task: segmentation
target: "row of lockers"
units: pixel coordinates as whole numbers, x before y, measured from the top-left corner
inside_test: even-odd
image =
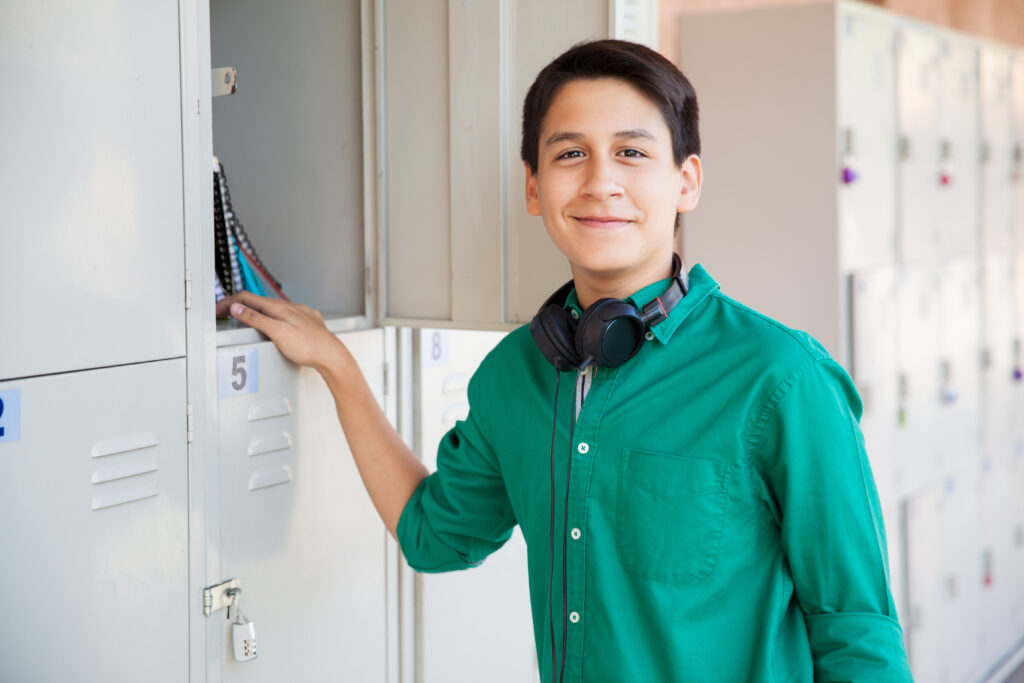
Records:
[[[940,683],[981,681],[1007,653],[1020,646],[1024,633],[1024,508],[1019,501],[1024,482],[1024,452],[1017,450],[1010,459],[1000,462],[987,460],[958,469],[890,510],[891,516],[886,520],[893,563],[894,596],[908,598],[899,605],[912,666],[916,680]]]
[[[975,38],[913,22],[891,20],[868,14],[847,14],[841,18],[838,61],[840,70],[839,149],[841,184],[840,204],[846,235],[846,266],[851,270],[872,265],[937,261],[975,253],[1006,250],[1024,242],[1024,200],[1019,190],[1024,167],[1024,51],[980,42]]]
[[[386,534],[357,474],[326,386],[314,370],[294,368],[269,342],[223,348],[218,352],[219,457],[188,460],[185,360],[179,359],[0,382],[5,437],[0,441],[6,473],[0,486],[6,518],[0,529],[0,608],[0,680],[29,683],[57,681],[148,681],[176,683],[190,679],[190,669],[209,652],[209,678],[223,681],[348,680],[388,681],[388,625],[395,602],[385,586],[398,558],[386,548]],[[223,610],[203,617],[203,585],[238,577],[243,592],[238,608],[255,622],[260,657],[252,662],[235,662],[231,652],[231,621]],[[384,400],[384,330],[376,329],[342,335],[379,399]]]
[[[963,258],[939,265],[878,268],[856,274],[850,279],[852,352],[851,370],[864,404],[862,425],[883,502],[897,501],[923,488],[968,462],[979,463],[982,455],[998,462],[1009,459],[1024,435],[1024,379],[1021,350],[1024,327],[1024,250],[1014,255],[991,255],[982,260]]]

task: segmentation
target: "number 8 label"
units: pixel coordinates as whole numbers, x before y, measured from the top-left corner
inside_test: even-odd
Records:
[[[259,389],[259,359],[258,348],[222,350],[218,354],[218,376],[219,398],[225,398],[246,394],[257,393]]]

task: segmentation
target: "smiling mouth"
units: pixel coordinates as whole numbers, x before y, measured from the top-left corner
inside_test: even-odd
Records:
[[[611,228],[624,226],[630,223],[628,219],[613,217],[603,217],[587,216],[585,217],[574,217],[577,222],[587,227],[602,228]]]

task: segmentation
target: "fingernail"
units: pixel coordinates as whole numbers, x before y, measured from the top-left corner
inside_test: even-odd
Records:
[[[238,317],[242,315],[245,310],[244,306],[240,304],[236,303],[231,306],[230,310],[233,316]]]

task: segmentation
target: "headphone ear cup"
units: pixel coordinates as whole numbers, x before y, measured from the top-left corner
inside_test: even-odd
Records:
[[[634,305],[617,299],[605,298],[597,301],[589,307],[580,321],[576,333],[576,347],[579,351],[581,365],[588,356],[599,367],[615,367],[625,362],[638,352],[643,342],[646,327],[641,318],[641,313]]]
[[[565,309],[553,303],[541,309],[531,322],[530,331],[535,343],[542,353],[558,370],[563,371],[580,366],[582,359],[575,346],[577,321],[571,317]]]

